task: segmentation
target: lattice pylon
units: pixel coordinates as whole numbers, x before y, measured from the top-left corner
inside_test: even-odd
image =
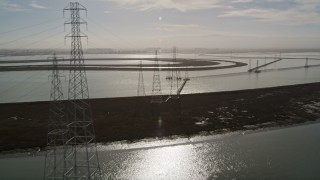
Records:
[[[170,68],[171,67],[169,62],[167,65],[167,71],[166,80],[171,80],[172,78],[171,74],[172,75]],[[169,81],[169,83],[170,83],[170,82]]]
[[[173,47],[173,56],[172,60],[173,68],[171,72],[171,82],[170,91],[170,95],[172,95],[172,97],[179,98],[178,93],[179,86],[180,84],[181,79],[182,81],[180,74],[180,70],[176,69],[178,68],[177,65],[177,59],[176,57],[177,51],[176,47]]]
[[[69,81],[68,96],[67,111],[68,123],[67,125],[69,138],[66,143],[67,147],[67,151],[65,159],[66,169],[65,175],[66,179],[101,179],[101,175],[97,150],[95,139],[95,135],[92,117],[91,106],[89,100],[89,93],[82,49],[81,37],[88,37],[80,32],[80,24],[88,24],[80,18],[80,11],[87,11],[86,8],[77,2],[71,2],[63,11],[70,11],[71,15],[70,21],[68,21],[64,24],[71,24],[71,33],[65,37],[71,37],[71,47],[70,66],[72,67],[69,72]]]
[[[65,112],[65,105],[63,101],[64,99],[61,81],[59,72],[58,67],[58,59],[55,55],[47,59],[52,60],[53,64],[53,68],[51,78],[51,83],[50,104],[48,126],[47,143],[47,147],[50,148],[46,151],[45,166],[44,179],[63,179],[66,168],[65,162],[64,160],[66,155],[66,151],[65,144],[67,140],[67,136],[68,134],[66,117]]]
[[[152,92],[151,103],[157,103],[159,104],[163,102],[161,87],[160,71],[158,59],[158,52],[156,49],[155,56],[154,73],[153,77]]]
[[[190,80],[189,75],[188,67],[186,65],[185,70],[184,80]]]
[[[144,96],[146,95],[145,92],[144,80],[143,73],[142,61],[140,61],[139,68],[139,74],[138,83],[137,96]]]

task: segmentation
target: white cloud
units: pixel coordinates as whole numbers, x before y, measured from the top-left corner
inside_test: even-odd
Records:
[[[113,12],[111,11],[105,10],[104,12],[105,14],[109,14]]]
[[[189,30],[199,29],[202,27],[196,24],[156,24],[155,27],[156,29],[166,31],[177,31],[186,30],[184,31]]]
[[[194,10],[207,9],[216,8],[220,6],[218,4],[219,0],[104,0],[102,1],[107,1],[117,3],[118,5],[130,8],[133,8],[139,11],[145,11],[163,9],[174,9],[183,12]]]
[[[30,6],[34,8],[43,9],[47,9],[47,7],[43,6],[38,4],[37,1],[31,1]]]
[[[254,0],[233,0],[232,3],[245,3],[252,2]]]
[[[220,15],[217,17],[240,17],[251,18],[257,21],[273,22],[286,24],[287,25],[294,25],[313,24],[320,23],[320,16],[319,12],[320,2],[319,0],[296,0],[290,1],[291,3],[287,0],[263,0],[259,1],[261,5],[265,2],[267,2],[269,6],[261,7],[254,7],[257,1],[253,0],[232,0],[228,1],[218,0],[101,0],[115,3],[122,7],[134,9],[138,11],[147,11],[163,9],[173,9],[177,10],[181,12],[185,12],[195,10],[201,10],[205,9],[218,8]],[[280,3],[284,4],[288,1],[288,5],[287,9],[280,9],[276,8],[279,2]],[[247,6],[238,6],[242,3],[247,3]]]
[[[243,17],[254,18],[255,20],[262,21],[274,22],[283,23],[289,25],[315,24],[320,23],[320,15],[317,11],[317,6],[320,6],[320,2],[313,0],[296,0],[296,5],[289,8],[285,10],[268,8],[255,8],[239,9],[235,9],[228,11],[226,11],[218,17]],[[271,0],[266,0],[269,1]]]
[[[4,9],[4,10],[12,12],[17,12],[26,11],[29,9],[26,9],[15,3],[10,2],[5,0],[1,0],[0,3],[0,8]]]

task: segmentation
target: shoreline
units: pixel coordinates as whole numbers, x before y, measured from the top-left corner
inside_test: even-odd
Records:
[[[292,87],[313,85],[320,84],[320,80],[319,82],[313,82],[300,84],[296,84],[284,85],[279,86],[265,87],[249,89],[243,89],[226,91],[206,92],[202,92],[186,94],[180,94],[180,96],[205,95],[223,94],[228,93],[236,93],[253,91],[260,90],[265,90],[284,89]],[[130,98],[131,99],[140,98],[137,96],[121,96],[117,97],[114,97],[90,98],[90,101],[101,100],[105,100],[116,99],[118,100]],[[25,101],[19,102],[7,102],[1,103],[0,101],[0,106],[6,104],[14,104],[33,103],[48,103],[51,101],[45,100],[40,100],[38,101],[29,101],[23,102]],[[151,98],[150,94],[146,96],[143,97],[147,98]],[[167,97],[169,95],[165,94],[163,96]],[[191,77],[191,79],[195,78],[199,78],[197,77]],[[199,76],[200,78],[203,77],[207,77],[205,76]],[[62,100],[65,101],[67,100]]]
[[[185,139],[185,141],[177,143],[172,144],[170,143],[153,146],[134,147],[127,149],[109,149],[105,151],[111,151],[132,150],[154,148],[156,148],[169,146],[173,146],[189,144],[195,144],[204,142],[209,141],[219,141],[221,138],[230,136],[239,135],[247,135],[251,134],[267,132],[272,131],[277,131],[285,129],[311,125],[320,124],[320,119],[313,121],[307,121],[303,123],[297,124],[290,124],[282,126],[273,126],[264,128],[252,129],[247,129],[220,133],[208,132],[200,132],[191,136],[179,135],[175,135],[164,137],[156,137],[140,139],[129,141],[131,140],[126,140],[107,142],[98,142],[96,147],[103,146],[112,146],[122,144],[134,144],[144,142],[146,139],[148,142],[163,141],[161,140],[169,141],[177,139]],[[13,158],[25,157],[34,156],[45,156],[45,151],[49,149],[48,147],[41,148],[39,147],[34,147],[32,148],[18,149],[14,149],[6,151],[0,151],[0,159]],[[197,137],[203,138],[202,140],[190,141],[193,138],[199,138]]]
[[[190,94],[181,95],[180,101],[173,100],[163,104],[160,123],[158,117],[151,113],[155,109],[149,105],[150,96],[144,97],[130,97],[108,98],[90,99],[92,107],[97,142],[102,144],[118,141],[135,142],[142,139],[155,138],[169,138],[173,136],[190,137],[197,135],[206,135],[221,134],[245,130],[256,130],[275,127],[283,127],[302,124],[308,122],[315,122],[319,120],[320,108],[320,82],[315,83],[265,88],[222,92]],[[5,152],[19,149],[38,148],[36,147],[44,148],[46,144],[47,124],[49,105],[49,101],[41,101],[39,102],[5,103],[0,105],[0,152]]]
[[[154,64],[142,64],[140,68],[140,64],[89,64],[91,60],[108,61],[109,60],[104,58],[105,59],[84,59],[89,62],[89,63],[80,68],[84,68],[89,71],[139,71],[142,67],[143,71],[153,71],[159,68],[163,71],[170,71],[174,68],[183,71],[187,69],[189,71],[210,70],[223,69],[246,66],[247,64],[242,62],[226,60],[216,59],[191,59],[177,58],[176,60],[177,64],[173,65],[172,63],[172,59],[166,58],[157,58],[163,62],[168,62],[168,65],[163,65],[163,64],[158,67],[154,67]],[[45,65],[47,64],[39,65],[27,65],[29,63],[40,63],[38,62],[47,63],[53,60],[16,60],[14,61],[0,61],[0,64],[9,64],[24,63],[25,65],[18,65],[14,66],[12,65],[0,66],[0,72],[15,71],[25,71],[48,70],[52,70],[55,68],[51,65]],[[145,60],[154,61],[154,59],[148,58],[111,58],[110,60]],[[59,70],[69,70],[75,67],[68,65],[64,64],[64,65],[61,64],[57,66]],[[231,63],[230,65],[218,66],[222,63]],[[68,61],[66,59],[58,61]]]

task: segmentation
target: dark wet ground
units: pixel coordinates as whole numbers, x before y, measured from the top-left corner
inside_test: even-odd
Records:
[[[182,95],[178,100],[172,99],[160,106],[154,106],[150,104],[150,97],[139,98],[135,97],[100,99],[92,99],[91,102],[96,133],[97,142],[109,142],[123,140],[133,141],[145,138],[154,137],[167,137],[173,135],[189,136],[201,133],[220,133],[246,129],[254,129],[266,127],[283,126],[317,120],[320,116],[320,83],[271,88],[213,93]],[[16,103],[0,104],[0,151],[22,148],[45,147],[46,142],[49,102],[33,102],[31,103]]]

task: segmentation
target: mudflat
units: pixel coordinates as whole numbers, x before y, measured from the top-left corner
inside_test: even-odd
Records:
[[[132,97],[112,98],[90,99],[92,110],[97,142],[108,142],[124,140],[133,141],[145,138],[158,137],[160,138],[174,135],[185,136],[190,136],[201,133],[221,133],[240,130],[263,128],[267,127],[284,126],[318,120],[320,116],[320,83],[312,83],[308,84],[287,86],[259,89],[224,92],[181,95],[179,99],[172,97],[168,101],[161,104],[150,104],[151,96],[141,97]],[[50,102],[27,102],[23,103],[10,103],[0,104],[0,151],[38,147],[42,148],[46,146],[47,136],[47,130]],[[166,100],[168,96],[162,96]]]

